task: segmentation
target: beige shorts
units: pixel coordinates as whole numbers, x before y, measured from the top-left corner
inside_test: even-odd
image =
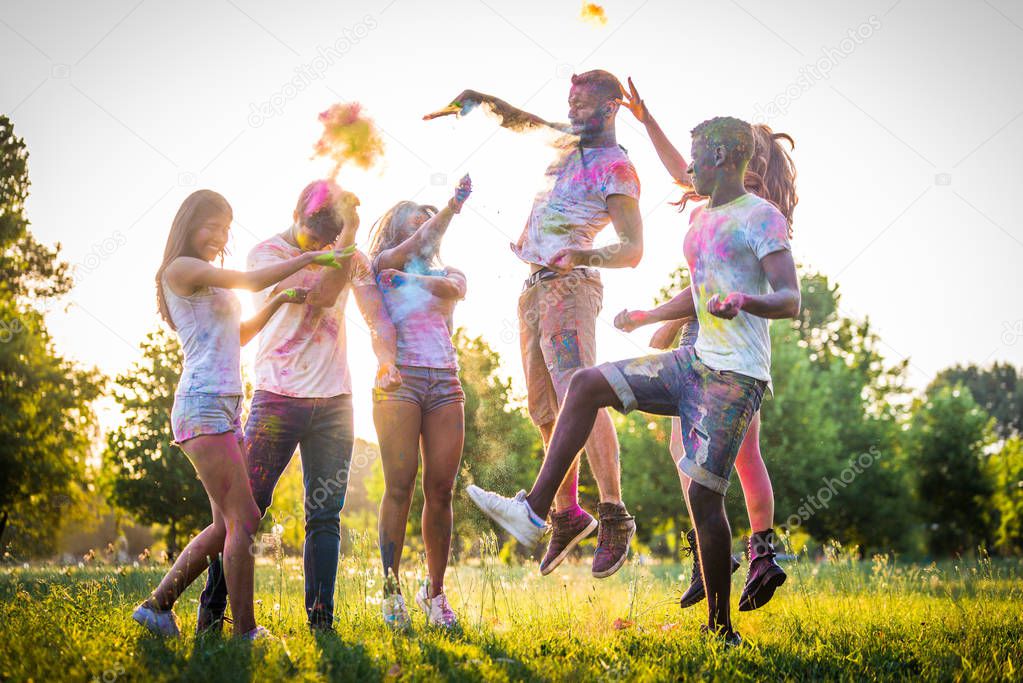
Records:
[[[595,360],[595,332],[596,320],[602,306],[603,289],[599,274],[595,269],[585,269],[536,283],[521,294],[518,305],[521,355],[527,384],[528,410],[531,419],[538,427],[555,421],[572,376],[578,368],[594,366]]]

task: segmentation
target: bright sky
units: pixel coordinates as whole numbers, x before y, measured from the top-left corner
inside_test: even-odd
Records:
[[[499,2],[495,0],[320,2],[302,5],[245,0],[4,3],[0,12],[0,105],[29,145],[32,192],[27,209],[35,233],[44,243],[61,242],[64,257],[78,265],[78,283],[62,310],[50,312],[50,327],[60,352],[114,375],[138,359],[138,342],[157,324],[153,280],[173,214],[186,195],[203,186],[226,195],[236,216],[228,265],[241,268],[252,245],[287,227],[298,191],[329,166],[309,158],[319,130],[315,115],[337,100],[359,100],[387,134],[382,165],[368,173],[343,171],[339,180],[362,198],[363,247],[372,221],[400,198],[442,204],[461,173],[471,172],[476,190],[444,242],[444,260],[468,273],[469,295],[456,311],[456,323],[484,336],[501,354],[508,373],[522,389],[514,307],[526,269],[506,247],[521,230],[550,154],[540,143],[500,129],[478,112],[460,120],[421,121],[421,115],[444,105],[465,87],[490,92],[551,119],[565,119],[570,74],[597,67],[634,78],[654,115],[688,157],[690,127],[716,114],[761,117],[795,138],[801,202],[795,212],[795,249],[798,261],[839,281],[846,315],[870,316],[891,360],[911,358],[911,382],[919,388],[947,364],[1001,360],[1023,364],[1023,227],[1011,208],[1023,179],[1023,7],[1008,0],[944,3],[915,0],[851,3],[771,3],[607,0],[605,27],[581,21],[575,0]],[[598,327],[598,360],[644,354],[647,332],[623,335],[610,325],[616,311],[648,305],[682,258],[681,241],[688,222],[665,203],[677,196],[641,128],[622,111],[618,131],[642,178],[646,251],[638,269],[604,273],[605,305]],[[357,435],[374,440],[369,392],[375,368],[364,325],[350,301],[349,330]]]

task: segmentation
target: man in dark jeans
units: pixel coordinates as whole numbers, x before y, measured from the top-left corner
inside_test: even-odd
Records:
[[[371,331],[374,351],[380,364],[376,386],[387,391],[400,385],[400,376],[395,366],[395,334],[365,255],[357,251],[337,267],[311,265],[270,289],[255,294],[257,305],[280,290],[291,289],[298,298],[304,296],[306,305],[281,308],[262,330],[255,365],[256,389],[245,428],[246,453],[254,498],[263,514],[271,504],[274,488],[298,446],[301,454],[305,494],[305,542],[304,551],[305,603],[310,629],[332,629],[335,581],[340,546],[340,515],[346,491],[354,437],[350,374],[347,366],[344,312],[349,286]],[[338,250],[353,245],[359,222],[356,197],[328,181],[311,182],[300,195],[291,228],[255,246],[248,256],[248,269],[261,268],[337,241]],[[201,597],[196,633],[221,628],[228,595],[220,559],[210,565],[207,582]]]

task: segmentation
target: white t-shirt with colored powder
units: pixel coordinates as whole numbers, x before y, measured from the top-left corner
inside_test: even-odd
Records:
[[[260,333],[255,363],[255,388],[286,396],[306,398],[324,398],[351,393],[351,380],[347,361],[344,313],[350,287],[376,286],[368,259],[361,251],[353,254],[350,282],[342,289],[334,306],[321,308],[300,304],[284,304],[274,314]],[[300,255],[302,250],[277,235],[253,247],[248,256],[248,270],[269,266]],[[311,264],[289,279],[289,285],[312,288],[328,267]],[[274,287],[253,294],[257,308],[265,305]]]
[[[595,236],[609,224],[610,217],[607,207],[607,198],[615,193],[638,199],[640,194],[640,183],[634,167],[624,150],[618,145],[612,147],[592,148],[568,147],[546,171],[546,186],[536,195],[530,215],[518,244],[513,250],[519,258],[528,263],[548,265],[550,258],[562,248],[591,249]]]
[[[742,311],[731,321],[710,314],[706,308],[707,301],[716,293],[722,301],[731,291],[762,296],[772,290],[760,260],[773,252],[790,249],[787,220],[773,204],[753,194],[747,193],[726,204],[716,207],[701,206],[692,211],[689,228],[684,241],[684,251],[692,277],[692,292],[700,327],[695,349],[700,360],[715,371],[732,371],[770,383],[771,347],[768,320]]]

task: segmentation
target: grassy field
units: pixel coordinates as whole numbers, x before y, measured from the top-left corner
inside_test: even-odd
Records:
[[[837,558],[829,562],[796,561],[785,564],[791,578],[766,608],[736,616],[736,625],[747,643],[729,650],[699,635],[704,605],[682,612],[676,602],[688,570],[680,565],[630,562],[614,577],[599,582],[589,577],[587,564],[571,565],[549,577],[540,577],[534,566],[511,567],[498,563],[492,554],[449,570],[448,594],[464,625],[461,634],[447,634],[425,627],[421,613],[414,613],[414,631],[404,635],[389,633],[379,618],[380,575],[366,547],[357,556],[344,558],[339,573],[336,634],[313,636],[303,627],[301,561],[290,559],[261,564],[257,573],[258,617],[280,640],[250,645],[220,637],[192,637],[199,586],[193,586],[175,608],[187,636],[175,641],[151,637],[129,619],[130,611],[156,583],[161,572],[156,567],[9,567],[0,571],[0,681],[97,680],[362,680],[665,680],[692,677],[720,679],[961,680],[1021,679],[1023,663],[1023,564],[983,561],[920,566]],[[405,596],[412,596],[417,575],[405,571]],[[734,604],[745,567],[732,583]]]

